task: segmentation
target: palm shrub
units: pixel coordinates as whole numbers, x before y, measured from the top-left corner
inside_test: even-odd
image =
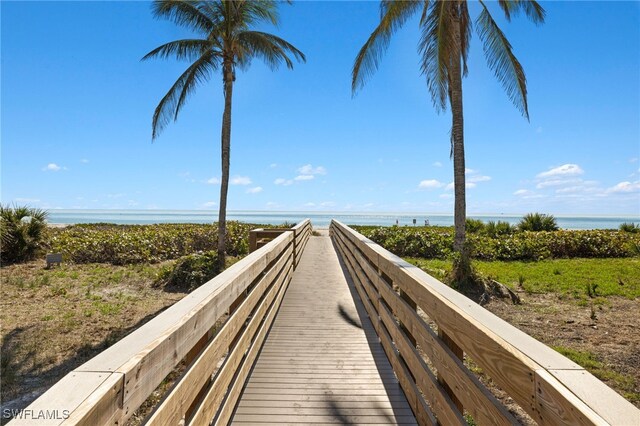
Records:
[[[485,225],[482,221],[477,219],[467,218],[466,221],[466,230],[470,233],[477,233],[482,231],[485,229]]]
[[[552,215],[541,214],[536,212],[537,213],[530,213],[524,216],[522,220],[519,222],[518,227],[521,231],[532,231],[536,232],[543,231],[557,231],[559,228],[556,221],[555,217]]]
[[[502,235],[510,235],[516,232],[516,228],[508,222],[502,221],[489,221],[484,227],[485,234],[493,238]]]
[[[0,216],[1,252],[0,257],[2,264],[23,262],[34,258],[43,243],[47,227],[46,222],[48,215],[46,211],[39,209],[22,206],[14,206],[12,207],[0,205]]]
[[[619,230],[625,232],[636,233],[640,233],[640,224],[630,223],[625,223],[627,222],[620,224]]]

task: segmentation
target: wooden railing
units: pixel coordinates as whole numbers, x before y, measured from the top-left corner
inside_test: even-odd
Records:
[[[462,414],[469,414],[478,425],[500,425],[517,423],[512,415],[465,365],[463,360],[471,360],[539,424],[604,425],[640,425],[640,411],[580,366],[502,320],[464,296],[337,221],[331,221],[330,234],[350,274],[397,377],[420,424],[466,424]],[[436,325],[432,328],[418,312],[417,307]]]
[[[147,425],[207,425],[215,418],[215,424],[227,424],[247,376],[278,309],[295,267],[310,234],[310,222],[307,218],[290,232],[285,232],[261,249],[250,254],[120,341],[68,374],[22,412],[22,419],[15,418],[10,425],[72,424],[89,425],[123,425],[175,368],[184,363],[186,367],[176,383],[146,420]],[[59,418],[46,420],[41,415]]]
[[[306,220],[298,224],[292,228],[260,228],[249,231],[249,251],[252,252],[262,247],[285,232],[293,231],[295,238],[294,252],[295,260],[295,265],[297,266],[307,241],[312,231],[310,221]]]

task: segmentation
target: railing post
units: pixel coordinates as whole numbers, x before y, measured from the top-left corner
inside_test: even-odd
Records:
[[[254,252],[257,248],[257,232],[261,231],[263,229],[255,229],[249,231],[249,251],[250,253]]]
[[[458,346],[442,329],[439,325],[438,328],[438,335],[443,342],[453,353],[459,360],[463,361],[464,354],[463,349]],[[438,371],[438,380],[442,385],[445,390],[450,397],[453,402],[456,406],[461,414],[463,414],[463,406],[461,402],[450,387],[442,377]]]

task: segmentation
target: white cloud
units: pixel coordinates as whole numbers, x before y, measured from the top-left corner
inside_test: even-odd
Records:
[[[61,170],[66,170],[66,167],[64,167],[60,166],[55,163],[50,163],[41,170],[46,171],[50,171],[57,172]]]
[[[312,175],[304,174],[302,175],[297,176],[293,179],[296,181],[302,181],[313,180],[314,178],[314,176]]]
[[[109,198],[118,199],[116,198],[121,198],[127,194],[121,193],[115,193],[113,194],[107,194],[107,197]]]
[[[206,181],[207,184],[216,185],[221,183],[219,178],[215,177],[212,177]]]
[[[290,179],[278,178],[274,181],[275,186],[276,185],[280,185],[287,186],[293,184],[293,180]]]
[[[606,190],[607,192],[614,193],[623,193],[640,192],[640,181],[631,182],[627,181],[619,183],[612,187]]]
[[[312,202],[307,202],[309,203],[305,203],[304,206],[307,207],[315,207],[316,205],[316,204]]]
[[[313,167],[311,164],[306,164],[297,170],[300,175],[324,175],[327,173],[326,169],[322,166]]]
[[[544,179],[552,177],[565,176],[574,176],[583,174],[584,170],[580,168],[580,166],[576,164],[564,164],[564,165],[548,170],[549,171],[539,173],[536,177],[540,179]]]
[[[629,163],[633,163],[638,162],[639,158],[638,160],[638,157],[633,157],[629,159]]]
[[[16,198],[15,201],[19,203],[39,203],[40,201],[40,199],[26,198]]]
[[[255,194],[259,193],[263,191],[263,188],[259,186],[255,187],[246,189],[246,193]]]
[[[279,166],[278,165],[277,163],[271,163],[269,167],[271,168],[275,168]]]
[[[465,168],[465,172],[466,174],[470,174],[477,173],[477,171],[473,169],[469,168]]]
[[[80,160],[81,163],[86,164],[90,162],[88,159],[84,158]]]
[[[532,191],[524,189],[519,189],[512,194],[518,196],[528,195],[532,194]]]
[[[236,176],[232,178],[231,177],[230,183],[233,185],[250,185],[252,182],[250,178],[245,176]]]
[[[202,204],[203,207],[208,208],[214,207],[218,205],[217,204],[215,201],[210,201]]]
[[[326,201],[328,202],[323,202],[319,204],[322,207],[332,207],[336,205],[336,203],[332,201]]]
[[[432,165],[435,167],[442,167],[442,163],[438,161],[434,162]]]
[[[541,133],[543,132],[543,128],[541,127],[537,127],[536,129],[536,133],[540,134]]]
[[[467,182],[474,183],[490,181],[491,179],[491,177],[490,176],[482,175],[472,175],[467,178]]]
[[[269,202],[267,202],[266,205],[267,208],[274,208],[279,207],[279,204],[275,202],[271,201]]]
[[[439,197],[445,199],[449,199],[453,198],[453,195],[448,193],[444,193],[440,195],[439,196]]]
[[[419,183],[418,187],[424,189],[430,189],[439,188],[443,186],[444,185],[443,183],[439,181],[434,179],[429,179],[431,180],[423,180]]]
[[[538,183],[536,186],[537,189],[542,189],[544,188],[557,186],[574,185],[583,182],[581,179],[552,179],[550,180],[546,180]]]

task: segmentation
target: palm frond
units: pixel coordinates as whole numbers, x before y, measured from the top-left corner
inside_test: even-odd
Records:
[[[456,52],[452,18],[454,3],[448,0],[438,0],[433,2],[423,27],[418,49],[421,55],[421,73],[427,77],[427,84],[437,111],[445,110],[448,98],[449,80],[449,68],[452,60],[460,60],[460,58],[452,58],[451,55]]]
[[[538,2],[534,0],[499,0],[498,3],[504,13],[507,20],[510,21],[512,16],[522,11],[537,25],[544,23],[546,12]]]
[[[254,23],[267,22],[275,26],[277,26],[279,22],[279,16],[277,8],[277,2],[270,0],[254,0],[242,3],[242,15],[243,21],[250,25]]]
[[[288,54],[292,54],[295,59],[302,62],[306,62],[306,58],[304,54],[294,46],[286,41],[274,35],[257,31],[242,31],[238,36],[238,41],[243,50],[251,56],[259,57],[272,69],[276,69],[283,61],[289,69],[293,69],[293,62]]]
[[[202,56],[207,50],[211,49],[212,44],[209,40],[193,39],[184,39],[170,42],[160,46],[145,55],[142,59],[144,61],[153,58],[158,58],[167,59],[171,57],[174,57],[179,60],[186,60],[193,61]]]
[[[216,23],[200,9],[202,2],[189,0],[156,0],[152,5],[152,11],[155,17],[160,18],[165,18],[171,20],[178,25],[186,27],[205,34],[209,33]]]
[[[208,51],[191,65],[187,69],[178,79],[161,100],[155,110],[152,121],[152,139],[156,139],[159,134],[172,119],[175,121],[187,98],[194,91],[198,84],[202,84],[208,80],[213,72],[217,69],[218,65],[217,59],[213,51]]]
[[[513,53],[511,45],[492,17],[484,3],[481,1],[483,9],[477,19],[476,24],[480,38],[483,43],[483,49],[489,66],[501,83],[507,94],[514,104],[528,120],[529,118],[528,112],[526,80],[523,68]]]
[[[378,26],[372,33],[359,52],[354,63],[352,71],[352,92],[354,93],[365,84],[367,79],[377,70],[379,63],[389,44],[390,39],[394,32],[402,26],[419,8],[421,2],[417,0],[398,1],[384,0],[381,3],[381,20]]]

